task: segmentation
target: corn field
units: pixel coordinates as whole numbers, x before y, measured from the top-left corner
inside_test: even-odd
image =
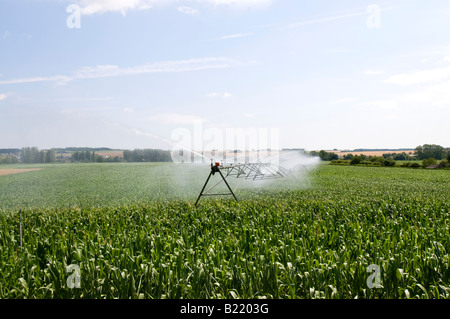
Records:
[[[101,164],[69,165],[41,165],[43,170],[0,177],[0,298],[150,298],[154,299],[291,298],[370,298],[397,299],[450,298],[450,201],[450,175],[448,171],[411,170],[402,168],[321,166],[299,181],[277,182],[257,188],[245,187],[238,191],[239,202],[224,198],[202,199],[196,208],[194,203],[208,170],[198,168],[194,172],[180,173],[181,183],[175,184],[173,164]],[[369,284],[373,282],[371,266],[376,266],[378,279],[375,286]]]

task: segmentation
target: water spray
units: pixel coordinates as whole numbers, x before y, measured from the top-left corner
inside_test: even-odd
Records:
[[[229,185],[226,179],[228,177],[233,176],[237,178],[253,180],[253,181],[258,180],[278,178],[285,178],[288,174],[288,170],[280,166],[270,163],[254,163],[232,164],[223,165],[219,162],[215,162],[211,159],[211,170],[199,195],[195,204],[196,207],[202,196],[227,196],[232,195],[237,202],[238,200],[234,192]],[[208,193],[214,188],[222,182],[225,183],[230,193]],[[221,180],[209,189],[205,191],[205,189],[210,179],[216,173],[220,173]]]

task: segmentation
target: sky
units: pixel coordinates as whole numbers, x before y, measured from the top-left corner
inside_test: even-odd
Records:
[[[105,147],[121,149],[190,147],[195,149],[206,148],[304,148],[308,150],[372,148],[414,148],[427,143],[450,147],[448,130],[450,115],[450,2],[446,0],[421,1],[407,0],[379,2],[360,0],[122,0],[0,0],[0,148],[18,148],[35,145],[41,149],[61,147]]]

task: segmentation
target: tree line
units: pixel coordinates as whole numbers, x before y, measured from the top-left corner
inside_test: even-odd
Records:
[[[442,160],[447,158],[450,154],[450,149],[434,144],[425,144],[417,146],[414,150],[413,155],[410,153],[408,154],[404,151],[400,153],[385,153],[381,156],[385,159],[389,160],[402,161],[421,160],[428,159],[432,158],[436,160]],[[339,160],[339,155],[333,152],[328,152],[324,150],[318,151],[320,152],[314,151],[310,152],[310,155],[319,157],[323,160],[326,161]],[[346,154],[341,158],[344,160],[352,160],[355,156],[359,156],[363,160],[367,160],[369,156],[362,154],[356,155],[352,154],[359,150],[355,150],[354,152]]]
[[[340,159],[335,159],[331,160],[331,164],[342,165],[354,165],[377,166],[396,166],[396,161],[404,161],[397,166],[402,167],[417,168],[421,167],[425,168],[433,164],[437,164],[441,168],[450,167],[450,149],[446,149],[440,145],[430,144],[426,144],[415,147],[413,156],[411,151],[408,155],[406,152],[396,153],[385,153],[381,156],[373,156],[361,154],[357,155],[354,155],[350,153],[345,155]],[[318,152],[321,159],[328,160],[325,158],[331,158],[331,153]]]
[[[86,151],[76,151],[72,153],[71,157],[71,161],[74,162],[82,162],[86,163],[93,162],[103,162],[104,160],[105,159],[101,156],[94,153],[96,152],[94,151],[84,150]]]
[[[0,164],[16,164],[20,163],[29,164],[54,163],[56,159],[56,155],[54,150],[40,150],[36,147],[25,147],[20,150],[16,149],[11,149],[11,152],[7,153],[8,150],[3,150],[0,153]]]
[[[45,150],[40,150],[36,147],[24,147],[26,148],[22,148],[21,154],[20,156],[22,163],[29,164],[51,163],[55,162],[56,155],[54,150],[50,150],[44,151]]]
[[[127,150],[123,151],[123,157],[124,161],[131,162],[172,162],[172,159],[170,151],[163,150],[157,149],[135,149],[133,150]]]
[[[81,162],[85,163],[94,162],[136,162],[171,162],[172,160],[170,152],[162,150],[156,149],[135,149],[133,150],[123,150],[123,157],[116,156],[108,158],[97,154],[93,151],[86,150],[78,151],[73,152],[71,156],[71,162]]]
[[[431,144],[424,144],[423,146],[421,145],[416,147],[414,152],[418,159],[421,160],[432,158],[439,160],[444,159],[444,158],[449,156],[450,154],[450,150],[443,147],[439,145]]]

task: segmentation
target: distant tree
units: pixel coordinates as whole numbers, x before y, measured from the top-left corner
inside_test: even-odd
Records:
[[[0,164],[17,164],[19,162],[17,157],[13,155],[6,155],[0,154]]]
[[[444,149],[442,146],[433,144],[425,144],[422,146],[417,146],[415,150],[415,154],[419,160],[421,160],[429,158],[433,158],[439,160],[443,158],[444,156]]]
[[[360,156],[354,156],[351,161],[350,164],[351,165],[353,165],[360,164],[362,160],[362,157]]]
[[[45,153],[45,151],[41,150],[39,153],[39,159],[38,163],[45,163],[45,156],[46,158]]]
[[[396,160],[407,160],[408,156],[405,152],[403,152],[399,154],[395,154],[394,152],[393,159]]]
[[[37,147],[26,147],[22,148],[22,162],[28,164],[36,163],[40,163],[40,153]]]
[[[171,162],[172,160],[171,156],[170,151],[167,151],[155,149],[136,149],[132,151],[127,150],[123,151],[123,155],[124,161],[131,162]],[[111,161],[120,161],[119,157],[118,159],[111,159]]]
[[[389,159],[384,159],[384,160],[381,164],[381,165],[390,167],[394,167],[396,164],[397,163],[393,160]]]
[[[331,152],[327,152],[324,150],[322,150],[317,153],[316,153],[322,160],[327,161],[335,160],[339,159],[339,156],[335,153]]]
[[[125,150],[124,152],[123,150],[123,155],[124,161],[131,162],[132,160],[131,151],[127,150]]]
[[[47,151],[45,155],[45,163],[54,163],[56,158],[56,156],[55,151],[51,150],[47,150]]]
[[[319,152],[319,156],[321,159],[326,161],[327,159],[328,161],[328,153],[326,151],[322,150],[320,151]]]
[[[339,158],[339,156],[335,153],[331,152],[330,154],[329,152],[329,158],[330,162],[332,160],[338,160]]]
[[[39,151],[37,147],[32,147],[31,150],[32,158],[32,162],[35,163],[39,163],[39,160],[40,156]]]
[[[344,161],[345,160],[351,160],[354,156],[354,155],[350,153],[343,156]]]

